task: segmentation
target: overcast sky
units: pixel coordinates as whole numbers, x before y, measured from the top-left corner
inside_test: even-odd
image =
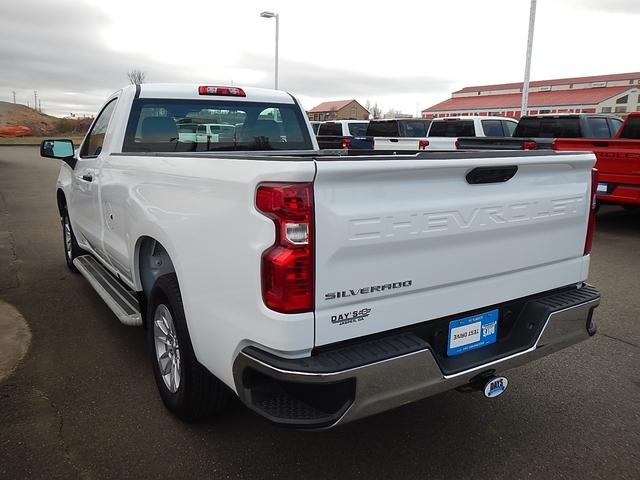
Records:
[[[451,92],[464,86],[522,81],[530,0],[333,1],[257,0],[240,1],[202,0],[0,0],[0,100],[11,101],[15,89],[19,103],[33,102],[33,89],[37,90],[46,114],[95,113],[108,95],[127,83],[126,71],[135,68],[145,71],[149,82],[180,82],[273,87],[274,20],[259,18],[260,11],[269,10],[280,13],[280,87],[298,96],[307,110],[322,101],[355,98],[362,102],[377,102],[384,111],[393,108],[410,114],[450,97]],[[640,62],[634,53],[640,16],[640,0],[539,0],[532,65],[532,80],[563,77],[640,71]]]

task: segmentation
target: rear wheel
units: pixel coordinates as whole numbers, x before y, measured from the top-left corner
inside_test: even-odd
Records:
[[[203,420],[222,410],[226,405],[231,395],[226,386],[203,367],[196,359],[187,328],[181,296],[176,275],[168,274],[159,278],[152,289],[148,311],[147,334],[154,375],[163,402],[170,411],[183,420],[192,421]]]
[[[61,218],[63,234],[63,242],[66,262],[69,269],[73,272],[77,273],[78,271],[72,261],[77,257],[86,254],[86,253],[78,244],[72,228],[68,211],[66,205],[62,211]]]

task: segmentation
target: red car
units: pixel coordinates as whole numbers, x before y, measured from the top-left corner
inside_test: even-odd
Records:
[[[596,154],[597,160],[596,167],[599,172],[597,191],[597,200],[599,204],[614,204],[623,206],[629,209],[640,209],[640,111],[629,114],[613,139],[600,138],[582,139],[576,138],[556,139],[552,147],[556,150],[581,151],[592,151]]]

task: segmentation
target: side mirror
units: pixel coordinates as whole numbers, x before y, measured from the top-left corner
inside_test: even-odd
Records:
[[[67,139],[59,140],[48,139],[41,142],[40,153],[42,157],[59,159],[70,165],[73,169],[76,162],[74,155],[74,145],[72,141]]]

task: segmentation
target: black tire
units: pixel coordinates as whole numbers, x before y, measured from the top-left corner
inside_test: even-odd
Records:
[[[147,334],[149,351],[153,367],[154,377],[161,397],[166,407],[179,418],[188,421],[198,421],[206,419],[224,409],[231,397],[231,393],[227,387],[198,362],[195,356],[188,331],[179,287],[176,275],[172,273],[158,278],[151,292],[149,304],[147,311]],[[159,356],[156,349],[165,347],[157,347],[155,339],[155,320],[156,312],[161,311],[163,305],[169,311],[177,339],[180,379],[177,383],[177,388],[172,393],[172,387],[166,383],[161,370]]]
[[[78,271],[72,261],[77,257],[87,254],[78,244],[70,222],[68,211],[65,205],[62,210],[61,217],[62,228],[63,244],[65,255],[65,259],[68,267],[72,272],[77,273]]]

